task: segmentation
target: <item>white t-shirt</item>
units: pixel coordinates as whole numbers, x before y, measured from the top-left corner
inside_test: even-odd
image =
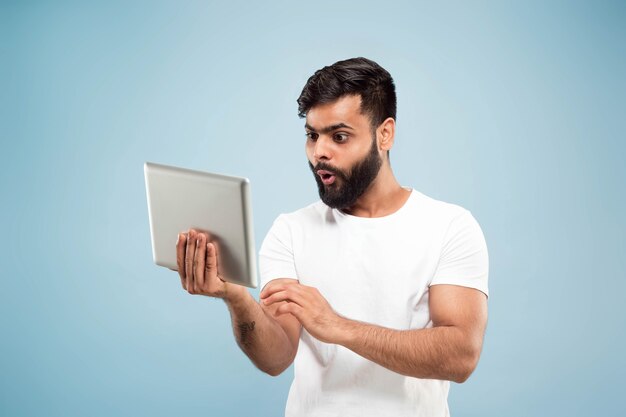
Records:
[[[336,312],[347,318],[398,330],[432,328],[428,302],[429,286],[439,284],[453,284],[477,289],[488,295],[488,256],[486,244],[480,227],[469,211],[459,206],[435,200],[413,189],[410,198],[397,212],[384,217],[372,218],[356,217],[328,207],[320,201],[292,213],[279,215],[265,238],[259,256],[261,288],[275,278],[294,278],[304,285],[316,287]],[[294,363],[294,376],[286,406],[286,416],[344,417],[391,416],[448,416],[449,381],[414,378],[395,373],[339,345],[320,342],[302,328],[298,351]]]

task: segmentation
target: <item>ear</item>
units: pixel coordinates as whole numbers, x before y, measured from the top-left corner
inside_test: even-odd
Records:
[[[381,123],[381,124],[377,129],[378,143],[379,149],[383,151],[387,151],[391,149],[393,145],[394,141],[395,133],[395,121],[393,118],[389,117]]]

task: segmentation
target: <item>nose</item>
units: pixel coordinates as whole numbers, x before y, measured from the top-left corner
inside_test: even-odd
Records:
[[[330,140],[325,137],[325,135],[320,135],[315,143],[313,153],[313,158],[317,161],[325,160],[326,161],[332,159],[332,144]]]

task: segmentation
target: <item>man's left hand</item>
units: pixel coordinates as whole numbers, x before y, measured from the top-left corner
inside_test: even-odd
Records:
[[[291,314],[296,317],[303,327],[315,338],[326,343],[336,343],[337,338],[341,335],[341,326],[347,320],[335,312],[327,301],[316,288],[303,285],[298,282],[285,282],[281,280],[276,280],[268,283],[260,294],[261,302],[267,305],[283,301],[288,301],[277,309],[277,314]]]

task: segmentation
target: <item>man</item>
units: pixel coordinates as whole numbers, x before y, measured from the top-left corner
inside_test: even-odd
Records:
[[[450,381],[464,382],[474,370],[479,359],[487,318],[487,297],[488,255],[481,229],[470,213],[461,207],[432,199],[415,190],[399,186],[390,167],[389,152],[394,142],[396,111],[395,85],[389,73],[371,60],[358,58],[341,61],[317,71],[306,83],[298,102],[300,117],[306,117],[306,155],[318,186],[321,200],[295,212],[277,217],[260,250],[261,294],[258,304],[245,288],[221,280],[216,259],[217,248],[207,235],[193,230],[178,236],[177,255],[182,286],[190,293],[223,298],[228,306],[238,344],[258,368],[271,375],[281,374],[295,359],[295,374],[286,407],[286,416],[449,416],[447,398]]]

